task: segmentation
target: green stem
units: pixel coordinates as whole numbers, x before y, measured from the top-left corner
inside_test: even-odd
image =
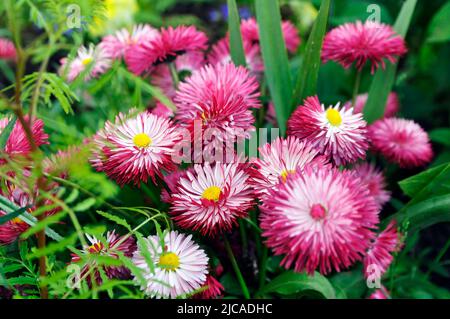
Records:
[[[250,294],[242,274],[237,263],[233,253],[229,242],[226,236],[223,236],[224,240],[225,248],[233,268],[235,272],[245,299],[250,299]]]
[[[356,103],[356,100],[358,95],[361,82],[362,75],[362,71],[357,71],[354,87],[352,99],[352,106],[354,107]]]
[[[261,290],[265,283],[266,274],[267,266],[268,253],[268,249],[264,244],[262,255],[262,257],[259,269],[259,290],[260,288]]]
[[[179,78],[178,73],[176,69],[175,63],[173,62],[171,62],[167,65],[169,65],[169,68],[175,90],[177,90],[179,83]]]
[[[438,255],[436,257],[433,263],[434,264],[438,264],[442,258],[446,253],[450,247],[450,240],[448,240],[444,246],[440,251]],[[432,271],[431,267],[427,272],[426,275],[428,277],[429,277]]]

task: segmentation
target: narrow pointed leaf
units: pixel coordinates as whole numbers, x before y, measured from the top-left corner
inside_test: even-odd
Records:
[[[228,15],[230,50],[231,56],[233,61],[235,65],[245,66],[246,64],[245,54],[243,46],[242,37],[240,30],[240,21],[238,9],[235,0],[228,0]]]
[[[16,122],[16,118],[15,117],[9,121],[5,128],[1,131],[0,136],[0,149],[4,149],[8,140],[9,137],[13,129]]]

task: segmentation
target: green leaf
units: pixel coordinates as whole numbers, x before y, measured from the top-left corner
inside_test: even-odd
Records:
[[[34,249],[34,251],[26,257],[29,259],[39,258],[40,257],[49,255],[59,251],[67,250],[68,245],[69,246],[73,246],[75,243],[77,239],[77,233],[73,233],[73,234],[66,238],[63,238],[61,241],[48,244],[45,248],[41,249]]]
[[[227,0],[228,6],[228,17],[229,31],[230,51],[232,59],[235,65],[239,65],[244,66],[246,65],[246,60],[243,46],[242,37],[240,29],[240,21],[239,14],[235,0]]]
[[[448,128],[439,128],[435,129],[429,133],[429,136],[432,141],[442,144],[446,146],[450,146],[450,129]]]
[[[255,0],[256,16],[259,27],[259,35],[262,54],[265,70],[265,75],[274,105],[280,130],[283,136],[286,132],[286,123],[290,114],[293,90],[293,86],[288,62],[288,58],[281,28],[281,19],[278,0]]]
[[[32,277],[24,276],[18,276],[20,277],[15,277],[7,279],[7,281],[10,286],[21,285],[36,285],[37,283],[36,278]]]
[[[106,218],[115,223],[124,227],[131,232],[131,226],[128,224],[126,220],[114,215],[101,211],[97,211],[98,214]]]
[[[13,119],[9,120],[9,121],[5,128],[1,131],[0,136],[0,148],[2,151],[5,147],[9,137],[13,129],[16,122],[16,118],[14,117]]]
[[[74,207],[73,206],[73,211],[77,212],[81,212],[86,211],[94,205],[95,205],[96,201],[96,199],[92,197],[90,197],[79,203]]]
[[[405,222],[409,223],[408,231],[417,231],[428,227],[438,223],[450,221],[450,194],[441,196],[437,196],[406,207],[390,217],[384,223],[394,219],[401,225]]]
[[[450,15],[450,1],[447,1],[442,7],[435,15],[429,25],[428,30],[428,35],[427,42],[437,43],[438,42],[445,42],[450,40],[450,25],[448,22]]]
[[[306,97],[314,95],[317,93],[317,87],[319,72],[319,68],[321,64],[321,52],[327,25],[331,0],[323,0],[321,6],[320,11],[314,24],[310,35],[307,42],[303,61],[297,78],[297,82],[293,97],[292,106],[294,108],[303,101]]]
[[[0,226],[8,221],[13,219],[19,216],[24,213],[27,209],[29,207],[23,207],[15,211],[2,216],[0,216]]]
[[[387,63],[385,69],[386,70],[379,69],[376,73],[370,88],[368,99],[364,109],[364,117],[369,124],[381,118],[384,113],[387,100],[394,84],[397,68],[397,64]],[[405,38],[417,1],[418,0],[406,0],[404,3],[395,23],[394,28],[397,33]]]
[[[317,272],[312,276],[307,275],[306,273],[298,273],[291,271],[287,271],[275,278],[269,283],[262,288],[259,294],[277,293],[283,295],[296,295],[304,293],[307,291],[313,291],[318,293],[325,298],[330,299],[336,298],[335,290],[329,281],[323,276]]]

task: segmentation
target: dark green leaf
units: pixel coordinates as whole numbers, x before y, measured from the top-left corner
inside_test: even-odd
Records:
[[[23,207],[11,213],[1,216],[0,217],[0,226],[8,221],[13,219],[19,216],[24,213],[27,209],[29,207]]]
[[[445,42],[450,40],[450,26],[449,22],[450,12],[450,1],[447,1],[442,7],[435,15],[432,20],[428,28],[428,35],[427,42]]]
[[[5,128],[1,131],[0,136],[0,150],[3,150],[5,147],[12,130],[13,130],[14,126],[16,122],[16,118],[15,117],[11,119],[10,119],[8,123]]]
[[[228,17],[229,31],[230,51],[232,59],[235,65],[239,65],[244,66],[246,65],[246,60],[243,46],[242,37],[240,30],[240,21],[238,9],[235,0],[228,0]]]
[[[97,211],[97,213],[106,218],[114,222],[119,225],[123,226],[124,227],[128,230],[131,231],[131,227],[127,222],[126,220],[114,215],[101,211]]]
[[[450,146],[450,129],[448,128],[437,128],[439,129],[435,129],[429,133],[429,136],[432,141],[448,146]]]

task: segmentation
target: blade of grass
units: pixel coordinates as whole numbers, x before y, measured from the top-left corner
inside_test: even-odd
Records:
[[[395,77],[397,69],[397,64],[387,63],[385,70],[379,69],[376,73],[370,88],[368,99],[364,109],[364,119],[370,124],[383,116],[387,100],[395,81]],[[418,0],[407,0],[403,5],[394,26],[394,30],[403,37],[405,37],[411,21],[417,1]]]
[[[292,106],[292,110],[306,98],[306,97],[311,96],[317,93],[317,85],[319,72],[319,68],[321,63],[321,51],[326,30],[330,8],[331,0],[323,0],[318,15],[314,24],[306,45],[303,61],[298,73],[296,87],[293,95]]]
[[[235,65],[245,66],[246,62],[241,33],[240,30],[240,21],[238,9],[235,0],[227,0],[228,8],[228,21],[230,49],[231,56],[233,61]]]
[[[271,96],[272,97],[281,134],[284,135],[286,131],[286,124],[290,111],[292,100],[293,86],[288,62],[288,58],[281,28],[281,19],[278,0],[255,0],[256,16],[259,27],[259,35],[262,54],[265,70],[265,74]]]

